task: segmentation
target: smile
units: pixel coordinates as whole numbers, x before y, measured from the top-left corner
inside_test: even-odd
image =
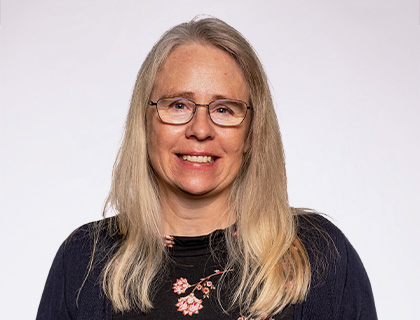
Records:
[[[178,156],[181,160],[196,163],[212,163],[215,161],[215,157],[209,156],[202,156],[182,155],[178,155]]]

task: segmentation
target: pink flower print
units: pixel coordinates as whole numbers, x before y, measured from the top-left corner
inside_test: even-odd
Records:
[[[202,291],[204,295],[204,298],[209,298],[209,292],[210,292],[209,288],[205,287],[201,289],[203,290]]]
[[[177,311],[183,312],[184,315],[187,315],[192,316],[192,314],[198,314],[201,309],[203,308],[201,299],[197,299],[193,293],[192,293],[188,295],[189,296],[179,298],[177,303],[176,306],[178,307]]]
[[[177,311],[183,312],[184,315],[198,314],[203,307],[202,302],[203,301],[195,297],[194,293],[200,292],[202,295],[202,299],[209,298],[210,291],[216,289],[213,283],[209,279],[216,276],[229,272],[233,271],[233,268],[232,269],[222,271],[218,270],[214,270],[214,273],[204,278],[200,278],[200,281],[194,284],[189,284],[187,278],[181,278],[177,279],[173,286],[174,293],[177,293],[178,295],[186,293],[187,289],[192,288],[189,295],[179,298],[175,306],[178,307]],[[247,318],[243,318],[243,320],[248,320]]]
[[[178,294],[185,293],[186,290],[191,286],[185,278],[179,278],[181,279],[177,279],[176,281],[173,285],[174,292]]]

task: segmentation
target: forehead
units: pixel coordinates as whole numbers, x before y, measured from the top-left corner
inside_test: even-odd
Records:
[[[248,87],[241,70],[234,58],[224,51],[211,45],[206,45],[195,43],[182,45],[174,49],[168,57],[159,73],[157,75],[152,96],[159,98],[166,96],[173,96],[179,93],[189,93],[188,98],[194,98],[198,96],[213,96],[243,100],[248,101]]]

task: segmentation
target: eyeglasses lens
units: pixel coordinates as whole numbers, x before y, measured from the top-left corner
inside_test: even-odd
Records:
[[[247,110],[247,106],[245,102],[234,100],[224,99],[222,100],[215,100],[209,104],[208,108],[210,116],[213,122],[219,125],[226,126],[235,126],[240,124],[244,120]],[[193,101],[181,98],[166,98],[158,100],[157,104],[157,109],[159,116],[163,122],[171,124],[183,124],[189,122],[193,116],[196,105]]]

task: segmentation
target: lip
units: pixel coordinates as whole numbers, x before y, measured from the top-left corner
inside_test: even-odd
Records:
[[[214,154],[206,152],[196,152],[198,151],[190,152],[186,151],[184,152],[176,153],[174,154],[177,160],[181,165],[191,169],[196,168],[206,168],[204,167],[210,168],[214,166],[219,161],[220,157],[214,155]],[[183,155],[196,156],[209,156],[213,158],[215,160],[212,162],[192,162],[183,160],[182,157]]]
[[[199,156],[210,156],[216,159],[220,157],[210,152],[206,152],[190,151],[183,151],[179,152],[174,153],[178,156],[182,155]]]

